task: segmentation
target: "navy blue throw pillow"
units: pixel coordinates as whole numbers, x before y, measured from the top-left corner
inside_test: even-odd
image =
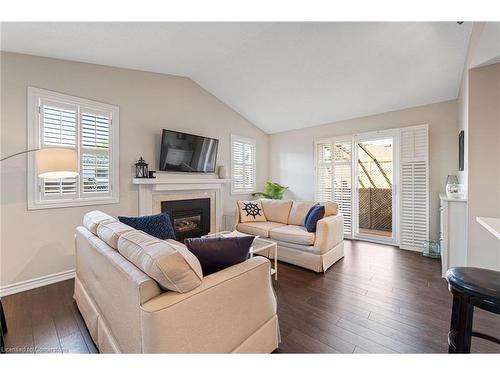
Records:
[[[134,217],[130,217],[118,216],[119,221],[136,229],[144,232],[158,238],[163,240],[168,239],[175,239],[175,234],[171,222],[169,215],[166,213],[161,213],[161,214],[146,216]]]
[[[308,232],[316,232],[316,230],[317,222],[323,218],[325,214],[325,207],[321,205],[314,205],[310,210],[306,217],[305,224],[305,226]]]
[[[240,236],[242,237],[220,238],[190,238],[185,240],[185,244],[189,250],[197,257],[201,265],[204,276],[214,273],[231,266],[245,261],[249,255],[250,248],[254,240],[255,236]]]

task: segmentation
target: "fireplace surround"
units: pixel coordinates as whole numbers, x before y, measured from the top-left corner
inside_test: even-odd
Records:
[[[158,178],[146,179],[133,179],[133,184],[138,185],[138,214],[139,216],[156,214],[162,212],[161,203],[165,201],[187,200],[192,199],[208,198],[210,202],[210,225],[209,232],[216,232],[220,231],[224,209],[223,204],[223,190],[225,190],[225,185],[230,183],[231,179],[223,179],[203,177],[194,177],[190,178],[169,176],[168,177],[160,175]]]

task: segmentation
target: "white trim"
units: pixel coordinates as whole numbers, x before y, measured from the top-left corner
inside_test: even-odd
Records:
[[[4,297],[13,294],[37,288],[70,279],[75,277],[76,273],[75,268],[70,270],[56,273],[36,278],[15,283],[4,286],[0,288],[0,297]]]
[[[35,152],[27,155],[27,210],[96,205],[119,203],[119,107],[114,105],[108,104],[52,91],[29,86],[27,90],[27,149],[38,149],[40,146],[39,99],[49,100],[76,105],[81,108],[89,109],[98,112],[110,113],[111,119],[109,133],[110,141],[109,148],[110,171],[109,175],[111,194],[106,196],[92,196],[93,193],[87,193],[76,198],[45,200],[40,199],[39,186],[39,180],[36,174]],[[80,157],[80,116],[78,110],[77,133],[77,141],[76,148]],[[78,191],[80,191],[81,181],[78,187]],[[80,169],[81,160],[79,160],[79,167]]]

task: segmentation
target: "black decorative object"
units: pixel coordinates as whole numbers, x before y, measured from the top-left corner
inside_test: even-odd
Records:
[[[154,178],[152,179],[156,178],[155,173],[156,175],[156,171],[149,171],[149,178]]]
[[[142,157],[140,157],[140,158],[136,164],[135,163],[136,171],[136,178],[149,178],[148,169],[148,164],[146,163]]]
[[[459,134],[459,171],[464,171],[464,132],[462,129]]]
[[[254,220],[256,217],[257,216],[261,216],[260,212],[261,210],[258,206],[257,204],[250,202],[246,203],[244,203],[245,207],[242,209],[247,212],[247,216],[253,216]]]

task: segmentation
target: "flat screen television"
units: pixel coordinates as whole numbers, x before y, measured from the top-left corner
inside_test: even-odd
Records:
[[[214,173],[215,170],[218,146],[218,140],[211,138],[163,129],[161,145],[159,171],[187,172],[208,173]]]

